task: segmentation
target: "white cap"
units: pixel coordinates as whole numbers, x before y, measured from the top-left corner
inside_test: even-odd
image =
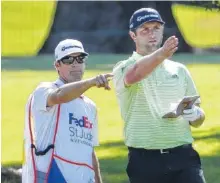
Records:
[[[86,56],[90,55],[86,52],[84,50],[82,43],[80,41],[71,39],[67,39],[65,40],[64,40],[60,42],[59,43],[55,49],[55,60],[57,61],[64,57],[73,53],[82,53]]]

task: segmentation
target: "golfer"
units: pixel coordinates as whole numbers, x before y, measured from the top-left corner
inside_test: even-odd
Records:
[[[163,116],[173,110],[173,104],[177,104],[183,97],[198,95],[195,85],[189,72],[185,66],[179,63],[169,60],[169,59],[178,48],[178,39],[174,36],[169,37],[161,47],[165,23],[158,12],[154,9],[150,8],[141,8],[133,13],[130,19],[129,32],[131,38],[134,42],[137,50],[126,60],[118,62],[113,70],[113,81],[122,117],[125,123],[124,128],[125,143],[128,148],[128,158],[127,173],[131,183],[205,183],[199,155],[192,146],[193,139],[191,133],[190,126],[199,127],[203,122],[205,118],[205,114],[199,106],[200,100],[196,100],[196,104],[189,109],[185,109],[182,115],[177,118],[163,118]]]

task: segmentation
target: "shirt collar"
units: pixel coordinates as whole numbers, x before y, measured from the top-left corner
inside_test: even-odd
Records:
[[[135,61],[141,59],[143,56],[134,51],[132,55],[132,58],[136,59],[135,60]]]
[[[54,83],[56,83],[54,84],[58,86],[56,87],[59,87],[63,85],[64,85],[64,83],[61,79],[57,79]]]

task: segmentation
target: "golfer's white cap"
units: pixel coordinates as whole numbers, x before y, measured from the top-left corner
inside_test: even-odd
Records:
[[[80,41],[72,39],[66,39],[60,42],[59,43],[55,49],[55,60],[57,61],[68,55],[72,54],[73,53],[81,53],[86,56],[90,55],[86,52],[84,50],[82,43]]]

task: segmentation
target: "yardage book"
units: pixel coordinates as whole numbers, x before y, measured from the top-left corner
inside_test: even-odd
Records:
[[[174,111],[168,113],[161,117],[164,118],[176,118],[181,115],[183,114],[183,110],[188,109],[190,109],[195,103],[198,98],[200,98],[200,96],[196,95],[194,96],[185,96],[178,105]]]

